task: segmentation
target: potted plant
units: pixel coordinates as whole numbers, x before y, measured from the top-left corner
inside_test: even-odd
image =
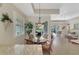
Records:
[[[2,14],[2,19],[1,20],[3,23],[5,27],[5,29],[10,26],[11,22],[12,23],[14,22],[9,18],[8,14]]]
[[[30,22],[29,22],[25,24],[25,35],[27,33],[29,37],[30,40],[30,33],[31,33],[33,28],[33,24]]]
[[[13,21],[9,18],[8,14],[2,14],[2,17],[1,21],[4,22],[8,22],[13,23]]]

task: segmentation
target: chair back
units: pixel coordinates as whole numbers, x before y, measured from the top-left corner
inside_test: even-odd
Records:
[[[49,49],[50,51],[52,48],[53,40],[53,39],[50,40]]]

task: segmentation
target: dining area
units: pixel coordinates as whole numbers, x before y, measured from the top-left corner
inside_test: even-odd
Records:
[[[26,41],[25,45],[28,45],[30,47],[31,46],[33,52],[34,47],[32,46],[38,47],[35,49],[38,49],[43,52],[41,53],[44,55],[50,55],[52,50],[52,43],[53,43],[52,39],[50,40],[46,38],[42,37],[41,36],[38,40],[38,38],[34,38],[33,40],[33,38],[27,39],[25,39],[25,43]],[[30,52],[31,54],[31,50],[29,50]],[[37,50],[34,51],[37,52]],[[36,55],[38,55],[37,53]],[[29,49],[29,48],[28,47],[28,49]]]
[[[29,47],[32,46],[34,48],[33,46],[37,47],[36,46],[38,47],[35,49],[39,49],[42,50],[42,54],[45,55],[50,55],[50,54],[52,50],[52,43],[53,43],[52,39],[49,39],[48,35],[49,37],[48,28],[48,21],[43,21],[45,22],[38,22],[34,24],[36,25],[32,25],[32,23],[31,22],[27,24],[26,24],[25,28],[26,26],[26,38],[24,39],[25,43],[25,45],[28,45]],[[33,49],[28,51],[30,51],[30,54]],[[34,28],[36,30],[33,30],[33,26]],[[34,51],[38,53],[37,50]],[[32,32],[33,32],[33,33],[32,34]],[[39,48],[39,46],[40,46],[40,47]],[[37,53],[37,55],[38,55],[38,54]]]

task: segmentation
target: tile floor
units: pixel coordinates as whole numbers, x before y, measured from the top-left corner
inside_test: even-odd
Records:
[[[79,45],[77,44],[73,44],[70,42],[68,42],[68,38],[67,40],[64,35],[62,36],[55,36],[53,43],[53,52],[51,52],[51,54],[58,55],[79,55]]]
[[[40,45],[24,45],[20,44],[22,45],[18,45],[8,46],[0,46],[0,55],[43,55],[42,50],[42,46]]]
[[[72,43],[68,42],[68,39],[65,38],[64,36],[58,36],[58,35],[54,37],[54,40],[53,40],[53,45],[52,45],[53,51],[51,52],[51,55],[79,55],[79,45],[76,44],[72,44]],[[0,55],[14,55],[15,54],[15,49],[14,46],[0,46]],[[24,55],[24,53],[22,53],[22,51],[16,51],[16,52],[19,52],[21,55]],[[19,49],[21,50],[21,49],[23,46],[17,49]],[[38,49],[39,51],[40,49]],[[39,48],[39,47],[38,48]]]

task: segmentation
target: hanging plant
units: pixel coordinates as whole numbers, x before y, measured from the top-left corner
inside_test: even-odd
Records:
[[[9,21],[10,23],[14,23],[13,22],[9,17],[8,14],[2,14],[2,19],[1,20],[2,22]]]

